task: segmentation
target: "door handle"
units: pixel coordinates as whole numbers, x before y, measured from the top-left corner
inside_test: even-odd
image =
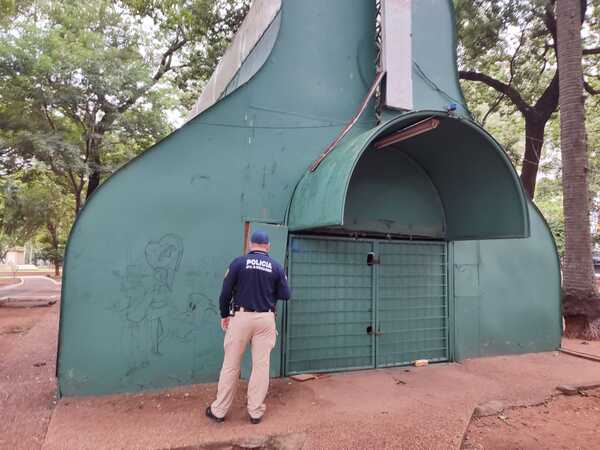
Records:
[[[384,335],[384,333],[379,331],[374,331],[372,326],[368,326],[366,330],[367,334],[369,335],[380,336]]]

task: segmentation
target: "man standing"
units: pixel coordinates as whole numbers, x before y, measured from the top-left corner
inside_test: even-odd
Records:
[[[289,300],[291,294],[283,266],[269,256],[270,245],[268,235],[260,230],[252,233],[250,249],[247,255],[236,258],[230,265],[226,273],[220,297],[221,327],[226,332],[224,342],[224,359],[218,385],[217,399],[206,410],[206,415],[217,422],[223,422],[226,415],[233,401],[239,377],[241,360],[248,342],[251,342],[252,362],[252,370],[248,386],[248,411],[251,423],[258,425],[266,409],[264,402],[268,389],[270,353],[275,344],[277,334],[275,320],[276,300]]]

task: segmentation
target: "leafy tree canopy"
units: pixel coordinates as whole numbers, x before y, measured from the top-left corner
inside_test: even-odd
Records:
[[[547,139],[546,126],[555,119],[558,106],[558,74],[556,56],[557,46],[555,0],[455,0],[457,11],[457,23],[459,42],[459,60],[460,72],[466,96],[474,106],[473,111],[476,119],[502,139],[515,163],[521,167],[521,179],[526,190],[533,199],[540,164],[544,163],[543,145]],[[587,94],[592,95],[600,93],[600,82],[598,69],[600,61],[600,0],[588,1],[585,9],[583,41],[584,51],[583,61]],[[517,141],[501,128],[519,127],[523,137]]]
[[[226,44],[243,17],[247,3],[239,0],[123,0],[65,0],[61,1],[38,0],[29,2],[5,3],[2,10],[13,13],[10,23],[0,33],[0,172],[9,173],[28,167],[36,161],[44,162],[74,197],[76,211],[82,206],[84,191],[89,196],[104,178],[129,159],[169,133],[173,126],[173,115],[186,111],[213,69]]]

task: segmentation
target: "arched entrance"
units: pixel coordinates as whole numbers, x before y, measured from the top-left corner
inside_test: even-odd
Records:
[[[448,241],[472,239],[496,239],[529,236],[529,219],[526,200],[513,168],[500,147],[487,133],[470,122],[439,113],[421,112],[403,116],[341,144],[312,172],[307,172],[298,185],[291,204],[288,224],[291,231],[288,268],[295,299],[288,305],[284,355],[286,373],[341,370],[408,364],[417,359],[440,361],[452,359],[452,329],[449,298]]]

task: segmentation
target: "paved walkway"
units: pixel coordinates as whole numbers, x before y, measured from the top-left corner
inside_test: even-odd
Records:
[[[42,276],[23,276],[20,283],[3,287],[0,287],[0,302],[13,302],[18,301],[22,302],[35,301],[52,301],[56,300],[60,297],[61,283],[57,282],[50,278]]]
[[[215,394],[215,385],[199,385],[146,394],[62,399],[53,416],[43,449],[157,449],[176,448],[185,449],[208,448],[250,448],[262,443],[262,448],[315,449],[445,449],[459,448],[475,405],[492,400],[500,400],[510,404],[536,403],[547,398],[558,384],[600,384],[600,363],[553,352],[549,353],[470,360],[462,364],[439,364],[421,368],[399,368],[338,374],[322,379],[299,383],[283,379],[273,381],[269,397],[267,414],[261,425],[249,425],[245,412],[243,393],[239,392],[233,409],[225,424],[213,424],[203,416],[204,409]]]
[[[580,353],[584,355],[588,355],[600,359],[600,341],[587,341],[579,339],[571,339],[563,338],[561,343],[562,348]]]

